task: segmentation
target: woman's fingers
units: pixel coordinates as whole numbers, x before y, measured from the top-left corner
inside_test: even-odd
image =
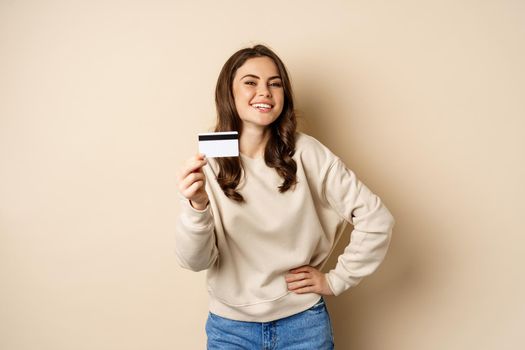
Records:
[[[182,180],[188,176],[190,174],[195,172],[199,172],[203,166],[207,164],[207,159],[202,157],[203,156],[198,155],[190,159],[182,170],[179,176],[180,180]]]
[[[180,193],[193,204],[200,205],[208,202],[208,197],[205,191],[206,176],[202,170],[202,167],[207,164],[207,160],[203,154],[197,154],[197,155],[189,159],[181,170],[178,175],[178,188]]]
[[[286,274],[285,279],[288,285],[288,290],[298,294],[307,293],[315,293],[323,295],[334,295],[328,284],[325,274],[311,266],[303,266],[296,269],[290,270],[291,274]]]
[[[189,174],[179,182],[179,189],[182,193],[183,192],[190,188],[195,182],[199,181],[204,182],[205,178],[204,174],[200,172],[194,172]]]
[[[304,279],[302,280],[290,283],[288,283],[288,289],[291,290],[297,290],[297,289],[305,287],[314,285],[314,281],[310,279]]]
[[[186,198],[190,198],[194,196],[197,192],[197,191],[203,187],[204,183],[203,181],[196,181],[183,192],[183,194]]]
[[[309,286],[313,285],[315,282],[311,277],[310,273],[305,271],[305,269],[298,269],[294,270],[291,271],[295,271],[300,270],[306,272],[298,272],[286,275],[285,279],[288,284],[288,289],[291,290],[295,290],[302,287]]]
[[[286,275],[285,278],[287,282],[292,282],[302,280],[309,277],[309,276],[305,271],[304,273],[300,273],[290,274]]]

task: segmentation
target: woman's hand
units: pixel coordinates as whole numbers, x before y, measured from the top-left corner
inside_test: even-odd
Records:
[[[288,290],[298,294],[309,293],[316,293],[322,295],[334,295],[329,286],[326,277],[326,275],[313,267],[307,265],[290,270],[290,274],[285,275],[285,279],[288,284]]]
[[[185,165],[181,170],[178,176],[178,185],[179,191],[184,197],[188,199],[193,207],[198,210],[205,210],[209,200],[205,188],[206,177],[202,169],[202,167],[208,163],[203,154],[199,154],[187,160]]]

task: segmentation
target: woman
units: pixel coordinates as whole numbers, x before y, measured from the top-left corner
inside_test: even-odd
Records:
[[[181,266],[196,271],[207,269],[207,281],[210,298],[210,311],[206,325],[209,349],[333,349],[332,329],[323,296],[340,294],[374,271],[384,258],[389,244],[394,219],[378,197],[372,193],[338,157],[315,139],[305,134],[296,132],[296,121],[290,81],[284,64],[275,53],[265,46],[258,45],[237,51],[227,60],[219,76],[216,88],[217,123],[214,131],[239,131],[240,157],[206,159],[202,153],[190,159],[180,172],[178,185],[182,201],[182,208],[176,234],[176,255]],[[348,222],[354,225],[351,242],[339,258],[336,267],[327,273],[320,272]]]

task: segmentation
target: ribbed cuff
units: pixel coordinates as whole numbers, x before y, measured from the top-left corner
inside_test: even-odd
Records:
[[[198,210],[193,207],[188,199],[184,198],[185,199],[181,199],[181,206],[182,208],[181,217],[185,225],[189,227],[196,228],[203,228],[207,227],[213,223],[213,219],[209,202],[204,210]]]
[[[358,284],[359,280],[352,281],[355,283],[351,283],[347,282],[336,274],[335,270],[331,270],[330,272],[325,275],[327,275],[327,279],[330,289],[331,289],[335,296],[337,296],[341,294],[348,289]]]

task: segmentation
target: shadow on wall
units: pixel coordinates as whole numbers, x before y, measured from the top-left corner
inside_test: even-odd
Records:
[[[377,329],[378,324],[377,320],[381,320],[391,309],[387,304],[397,304],[396,297],[412,293],[408,289],[415,288],[424,273],[417,257],[406,254],[402,246],[403,237],[400,237],[400,231],[396,225],[396,241],[393,241],[387,256],[381,267],[371,276],[367,277],[357,286],[336,297],[326,297],[327,303],[331,318],[335,338],[336,348],[343,349],[375,349],[367,337],[372,333],[372,329]],[[344,249],[349,242],[352,227],[350,224],[346,229],[325,266],[325,273],[336,266],[338,255],[343,253]]]
[[[396,219],[392,241],[386,259],[376,272],[363,280],[361,284],[337,297],[326,297],[333,326],[336,348],[361,350],[378,349],[385,349],[385,344],[380,344],[380,334],[372,331],[383,321],[386,328],[393,315],[403,311],[403,306],[413,302],[414,298],[421,300],[427,300],[429,289],[436,283],[431,281],[431,263],[440,258],[430,259],[424,255],[436,250],[435,240],[438,223],[432,223],[433,219],[427,217],[417,202],[410,208],[397,208],[395,204],[402,201],[395,198],[385,198],[381,193],[377,193],[384,201]],[[330,142],[327,146],[346,163],[359,167],[355,162],[350,162],[351,158],[350,145],[343,142],[345,149],[340,149],[333,135],[346,135],[352,140],[352,131],[341,130],[340,116],[326,115],[326,107],[329,101],[314,92],[303,91],[299,97],[298,119],[299,129],[323,142]],[[324,268],[324,273],[335,267],[338,258],[350,241],[352,225],[348,225]],[[370,339],[370,334],[376,334],[377,339]],[[364,181],[374,193],[374,188]],[[389,193],[400,193],[401,189]],[[347,128],[348,124],[344,123],[343,127]]]

